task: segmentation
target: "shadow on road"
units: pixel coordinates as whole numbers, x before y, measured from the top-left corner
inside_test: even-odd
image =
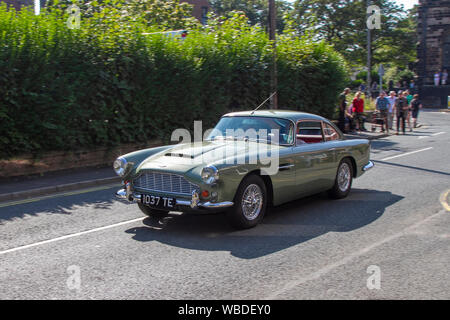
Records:
[[[117,188],[118,187],[112,187],[114,188],[85,193],[76,194],[68,196],[63,196],[59,195],[51,196],[43,201],[39,201],[4,207],[0,207],[0,225],[9,220],[42,214],[71,214],[75,208],[84,207],[91,208],[95,210],[109,210],[115,201],[117,201],[112,195]],[[104,192],[108,190],[111,192]]]
[[[386,191],[354,189],[348,198],[336,201],[329,200],[325,193],[289,203],[273,209],[265,218],[262,224],[252,229],[240,231],[235,231],[228,225],[225,214],[205,215],[189,215],[171,216],[159,221],[153,218],[147,218],[143,221],[145,226],[130,229],[125,232],[133,235],[133,239],[144,242],[155,241],[169,245],[194,250],[217,251],[229,251],[231,255],[245,259],[252,259],[264,256],[310,240],[330,232],[349,232],[370,224],[379,218],[387,208],[404,198]]]

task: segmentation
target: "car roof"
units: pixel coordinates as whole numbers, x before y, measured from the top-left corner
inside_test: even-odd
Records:
[[[291,110],[259,110],[255,111],[247,111],[235,112],[229,113],[224,115],[224,117],[230,117],[249,116],[262,117],[281,118],[288,119],[296,122],[300,120],[321,120],[329,122],[327,119],[320,116],[308,113],[295,111]]]

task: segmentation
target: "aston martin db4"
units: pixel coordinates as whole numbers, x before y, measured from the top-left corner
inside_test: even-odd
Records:
[[[327,191],[331,198],[338,199],[346,197],[351,190],[353,179],[359,177],[374,166],[370,159],[370,142],[365,139],[346,139],[338,128],[330,121],[320,116],[294,111],[267,110],[230,113],[223,116],[207,137],[202,142],[192,142],[169,145],[136,151],[117,158],[113,165],[115,172],[123,179],[123,187],[115,194],[121,199],[136,203],[144,214],[155,217],[163,217],[171,211],[176,211],[185,213],[222,211],[226,212],[232,225],[238,228],[251,228],[261,222],[268,208],[275,207],[284,203],[320,192]]]

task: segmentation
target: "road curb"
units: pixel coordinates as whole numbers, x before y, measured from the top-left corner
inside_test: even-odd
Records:
[[[121,181],[121,177],[111,177],[109,178],[97,179],[84,181],[73,183],[54,186],[48,187],[39,188],[16,192],[4,194],[0,194],[0,202],[4,202],[30,198],[69,191],[77,190],[91,187],[117,183]]]

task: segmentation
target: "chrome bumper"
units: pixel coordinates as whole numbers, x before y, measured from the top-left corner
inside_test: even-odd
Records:
[[[232,206],[235,204],[232,202],[222,202],[218,203],[206,202],[200,202],[199,197],[197,192],[193,192],[191,200],[176,200],[176,206],[184,206],[192,208],[190,209],[195,209],[200,207],[210,209],[216,209],[227,208]],[[116,197],[122,200],[126,200],[132,202],[141,202],[141,195],[127,191],[128,187],[125,189],[121,189],[116,192]]]
[[[368,161],[370,162],[361,169],[365,172],[373,168],[374,167],[374,163],[372,161]]]

